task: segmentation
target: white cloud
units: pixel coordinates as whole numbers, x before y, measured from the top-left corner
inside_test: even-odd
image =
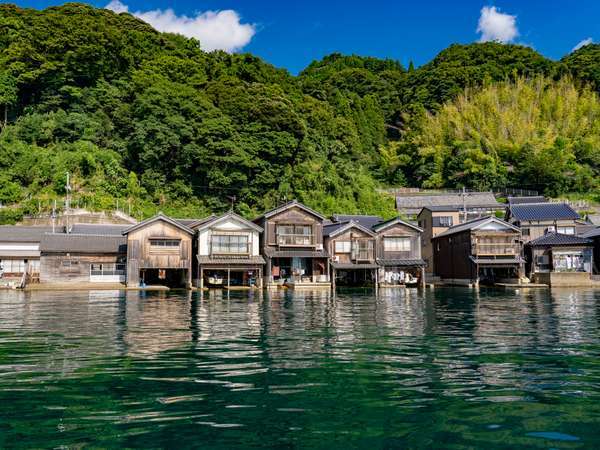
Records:
[[[159,31],[179,34],[199,40],[202,49],[208,51],[219,49],[229,52],[234,52],[241,49],[250,42],[256,31],[256,26],[252,24],[241,24],[239,15],[235,10],[208,11],[197,13],[191,17],[183,15],[179,16],[170,8],[165,10],[135,11],[130,13],[146,22]],[[119,0],[112,0],[105,8],[117,13],[130,12],[128,6]]]
[[[589,38],[584,39],[577,44],[571,51],[573,52],[581,48],[582,47],[587,45],[593,43],[593,39],[591,37],[587,37]]]
[[[502,13],[495,6],[484,6],[481,10],[480,16],[477,29],[477,33],[481,33],[480,42],[492,41],[496,41],[505,43],[514,40],[519,34],[516,24],[516,15],[511,15]]]

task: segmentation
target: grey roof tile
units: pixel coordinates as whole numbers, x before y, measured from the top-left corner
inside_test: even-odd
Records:
[[[126,254],[127,239],[123,236],[109,235],[73,234],[57,234],[47,233],[42,236],[40,244],[40,253],[89,253],[94,254],[98,253],[107,254]]]
[[[543,196],[530,196],[514,197],[510,196],[506,198],[509,205],[523,204],[538,203],[543,203],[547,202],[547,199]]]
[[[343,222],[354,221],[358,223],[364,227],[370,229],[374,226],[384,221],[381,217],[373,215],[348,215],[337,214],[333,215],[333,222]]]
[[[534,203],[530,204],[516,204],[510,206],[510,216],[519,221],[532,221],[555,220],[574,220],[580,218],[579,214],[570,206],[565,203]]]
[[[39,242],[44,234],[53,231],[51,226],[31,226],[9,225],[0,226],[0,242]],[[57,226],[55,231],[63,231],[63,227]]]
[[[582,237],[574,235],[563,234],[559,233],[548,233],[528,242],[528,245],[533,246],[549,246],[572,245],[591,245],[593,242],[585,237]]]

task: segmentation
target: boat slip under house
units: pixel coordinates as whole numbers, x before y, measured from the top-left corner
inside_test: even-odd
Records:
[[[174,218],[161,214],[137,223],[109,224],[72,224],[68,226],[0,226],[0,287],[46,286],[154,288],[243,289],[282,288],[334,289],[340,286],[419,287],[438,283],[468,285],[507,283],[526,286],[530,282],[553,286],[596,286],[599,280],[600,228],[584,221],[568,204],[546,202],[542,197],[510,198],[508,204],[497,203],[486,194],[470,205],[439,205],[440,199],[420,199],[428,204],[419,210],[414,221],[399,216],[386,220],[378,216],[337,214],[327,217],[297,201],[288,202],[266,212],[253,220],[248,220],[232,212],[200,218]]]

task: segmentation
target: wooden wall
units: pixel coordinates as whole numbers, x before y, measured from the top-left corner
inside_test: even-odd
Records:
[[[67,253],[54,253],[50,254],[42,254],[40,258],[40,283],[85,282],[90,282],[90,265],[104,263],[123,263],[124,255],[104,255],[100,254],[96,255]],[[63,264],[64,261],[76,262],[76,264],[70,264],[68,267]]]
[[[421,232],[405,225],[399,223],[384,229],[377,234],[377,241],[376,250],[377,258],[384,259],[421,259]],[[383,241],[385,237],[406,237],[410,238],[410,251],[402,252],[395,252],[385,251]]]
[[[448,279],[472,279],[473,275],[473,265],[470,259],[471,251],[471,234],[469,229],[463,232],[436,238],[433,241],[434,255],[434,270],[435,275]]]
[[[314,238],[313,245],[323,244],[323,227],[322,220],[299,207],[294,206],[285,210],[274,216],[262,221],[261,225],[264,229],[263,236],[263,247],[270,246],[277,246],[276,235],[276,224],[283,224],[311,225]]]
[[[192,236],[185,231],[163,220],[157,220],[128,234],[127,247],[127,260],[128,264],[127,271],[128,276],[127,281],[129,285],[139,285],[139,271],[144,268],[155,269],[188,269],[188,277],[191,277],[192,259]],[[150,238],[180,239],[180,245],[176,247],[154,247],[150,245]]]
[[[337,256],[340,263],[351,263],[354,261],[351,259],[352,253],[335,253],[335,242],[337,241],[341,242],[346,241],[352,242],[356,240],[365,240],[373,242],[373,255],[375,255],[376,243],[376,239],[358,228],[352,228],[332,238],[326,237],[325,240],[325,246],[330,256]],[[371,262],[374,262],[376,256],[373,256]]]

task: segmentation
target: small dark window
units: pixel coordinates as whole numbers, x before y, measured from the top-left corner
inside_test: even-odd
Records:
[[[151,239],[150,241],[150,245],[154,247],[178,247],[180,241],[176,239]]]
[[[453,223],[452,216],[440,216],[439,219],[440,226],[449,227],[451,227]]]
[[[530,236],[530,229],[528,228],[522,228],[522,235],[525,236]]]

